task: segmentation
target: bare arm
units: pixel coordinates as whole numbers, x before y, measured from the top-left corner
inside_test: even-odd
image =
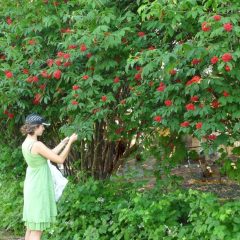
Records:
[[[64,146],[64,145],[61,141],[56,147],[52,149],[53,152],[57,154],[61,151]]]
[[[41,155],[47,159],[48,159],[56,163],[58,163],[63,164],[66,159],[69,153],[72,143],[77,140],[77,136],[78,135],[74,134],[69,138],[69,140],[63,151],[58,155],[53,151],[46,146],[46,145],[39,141],[34,144],[32,148],[32,152],[33,151]]]
[[[68,141],[69,139],[69,137],[67,137],[61,141],[56,147],[52,149],[53,152],[57,154],[61,152],[61,151]]]

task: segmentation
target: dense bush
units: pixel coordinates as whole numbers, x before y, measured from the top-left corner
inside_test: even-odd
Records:
[[[17,234],[23,234],[24,228],[23,230],[23,225],[21,221],[22,217],[23,199],[23,181],[22,181],[18,179],[11,180],[7,179],[1,179],[0,186],[0,200],[1,204],[0,213],[0,229],[3,230],[7,230]]]
[[[6,145],[1,144],[0,147],[1,152],[0,155],[1,156],[0,163],[0,201],[1,205],[0,212],[0,229],[9,230],[15,233],[19,234],[23,232],[23,227],[21,221],[22,217],[23,199],[23,184],[25,173],[26,164],[24,162],[23,156],[20,148],[13,149]]]
[[[136,186],[127,182],[111,181],[98,182],[91,180],[84,184],[69,185],[62,198],[58,206],[59,213],[57,225],[50,231],[46,234],[44,239],[58,240],[97,239],[105,240],[112,239],[150,239],[154,240],[163,239],[182,239],[189,240],[204,239],[208,240],[225,239],[229,240],[238,239],[239,235],[239,220],[240,214],[238,210],[240,202],[229,202],[224,204],[220,204],[217,198],[211,194],[198,192],[193,190],[185,191],[175,191],[165,194],[161,194],[163,186],[162,183],[151,190],[140,192]]]
[[[14,149],[8,146],[0,145],[1,154],[0,165],[0,201],[1,205],[0,212],[0,229],[9,230],[13,232],[18,234],[23,232],[23,227],[21,223],[22,216],[23,200],[23,184],[25,173],[26,164],[25,163],[20,148]]]
[[[43,234],[43,240],[74,240],[83,239],[106,240],[111,239],[115,240],[119,239],[148,239],[156,240],[160,239],[203,240],[216,240],[218,239],[235,240],[239,239],[239,234],[240,230],[239,223],[240,215],[239,211],[240,203],[236,201],[221,204],[216,197],[210,194],[191,190],[187,191],[179,190],[168,186],[174,183],[171,180],[167,181],[157,182],[156,186],[152,189],[148,189],[142,190],[143,182],[133,183],[122,178],[116,177],[114,179],[105,181],[95,181],[91,179],[84,183],[75,184],[70,181],[61,199],[58,204],[58,219],[56,225]],[[18,234],[23,235],[25,230],[21,220],[22,214],[22,192],[23,182],[21,177],[13,179],[7,178],[5,179],[1,178],[0,193],[1,198],[0,223],[0,229],[7,229]]]
[[[24,175],[25,177],[25,172],[27,165],[24,160],[22,153],[21,147],[19,146],[18,148],[14,149],[12,149],[11,145],[7,145],[5,146],[1,144],[0,147],[1,155],[0,160],[0,176],[1,180],[2,178],[11,180],[12,179],[16,179],[23,178]]]

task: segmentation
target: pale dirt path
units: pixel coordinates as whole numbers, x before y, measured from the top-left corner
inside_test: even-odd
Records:
[[[0,240],[25,240],[23,239],[25,238],[21,237],[14,236],[9,233],[4,231],[5,232],[1,231],[0,232]]]

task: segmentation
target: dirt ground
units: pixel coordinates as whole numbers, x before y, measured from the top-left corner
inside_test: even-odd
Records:
[[[231,180],[226,177],[221,177],[218,171],[213,165],[211,170],[214,172],[210,173],[205,169],[203,170],[199,164],[195,163],[190,163],[186,162],[185,164],[180,165],[172,170],[171,174],[178,176],[183,178],[182,187],[186,189],[193,189],[201,191],[214,193],[218,196],[220,200],[229,200],[240,199],[240,183]],[[134,159],[129,161],[128,161],[124,168],[119,170],[118,174],[126,176],[129,172],[135,172],[138,179],[145,178],[149,178],[149,182],[146,186],[149,188],[153,187],[156,181],[152,174],[155,167],[156,162],[153,158],[143,162],[139,162]]]
[[[5,232],[0,231],[0,240],[24,240],[24,238],[13,236],[9,233],[4,231]]]
[[[232,199],[240,199],[240,184],[227,178],[228,177],[221,177],[220,174],[205,176],[204,176],[200,167],[196,164],[188,166],[189,165],[182,166],[178,168],[173,170],[173,174],[175,174],[178,176],[182,176],[184,180],[183,183],[183,188],[191,189],[195,189],[200,191],[209,192],[216,194],[219,198],[223,200]]]

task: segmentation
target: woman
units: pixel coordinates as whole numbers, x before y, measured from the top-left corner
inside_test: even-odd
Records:
[[[37,137],[42,135],[45,128],[44,126],[49,126],[50,124],[45,122],[44,118],[34,113],[27,116],[25,123],[21,128],[22,133],[27,136],[22,145],[22,152],[25,160],[28,166],[26,171],[26,175],[24,183],[24,195],[23,218],[26,228],[25,240],[40,240],[43,231],[51,225],[56,219],[57,211],[54,192],[53,182],[50,170],[47,161],[47,159],[60,164],[64,163],[69,153],[72,143],[77,140],[77,136],[74,132],[69,138],[65,138],[57,147],[51,150],[40,141],[39,142]],[[60,154],[58,154],[64,146],[66,146]]]

